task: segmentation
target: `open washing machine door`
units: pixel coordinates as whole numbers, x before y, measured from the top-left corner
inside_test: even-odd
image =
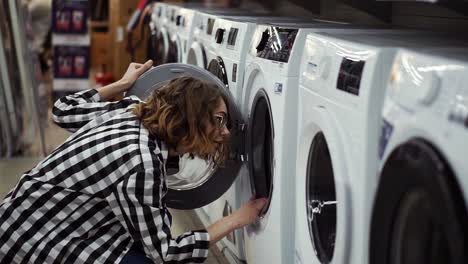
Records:
[[[230,152],[222,167],[216,167],[200,159],[191,161],[187,160],[182,160],[179,164],[183,163],[185,168],[190,170],[202,173],[189,181],[181,181],[177,174],[168,174],[166,179],[168,187],[168,192],[165,197],[167,206],[171,208],[180,209],[195,209],[206,205],[214,201],[227,191],[234,181],[242,164],[241,155],[244,145],[244,138],[241,124],[244,124],[243,118],[232,97],[229,93],[224,84],[215,76],[212,73],[193,65],[173,63],[159,66],[151,69],[141,76],[127,93],[127,95],[136,95],[143,100],[150,95],[152,91],[161,87],[174,78],[181,76],[191,76],[216,85],[228,98],[230,124],[232,124],[230,131],[231,135],[229,144]]]

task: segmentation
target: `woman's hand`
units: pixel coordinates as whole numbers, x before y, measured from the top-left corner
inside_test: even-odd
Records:
[[[128,90],[138,78],[141,75],[149,69],[150,69],[153,64],[152,60],[149,60],[143,64],[139,63],[130,63],[130,64],[122,78],[118,81],[121,85],[122,92],[124,92]]]
[[[119,100],[123,97],[123,93],[129,90],[137,79],[141,75],[149,69],[150,69],[153,63],[152,60],[149,60],[143,64],[137,63],[131,63],[122,78],[118,81],[102,87],[96,89],[101,96],[101,100],[105,101],[112,100]]]
[[[268,200],[265,198],[260,198],[256,199],[252,197],[252,198],[241,206],[237,211],[233,213],[233,215],[236,219],[237,220],[238,228],[250,224],[254,223],[257,219],[264,206],[267,204]]]
[[[234,213],[219,220],[207,228],[210,238],[210,245],[213,245],[222,238],[234,230],[242,227],[246,225],[254,223],[257,219],[261,211],[267,202],[267,198],[262,198],[256,199],[252,198],[245,203],[236,211]]]

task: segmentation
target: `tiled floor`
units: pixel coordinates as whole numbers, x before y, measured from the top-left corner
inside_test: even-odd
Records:
[[[0,201],[15,184],[23,172],[27,171],[36,165],[43,157],[19,157],[11,159],[0,159]],[[178,235],[190,230],[195,230],[203,228],[203,226],[198,218],[193,211],[171,210],[173,217],[173,222],[172,231],[174,236]],[[64,141],[70,134],[65,131],[57,127],[49,121],[49,123],[46,129],[46,148],[49,153]],[[213,245],[210,250],[209,257],[205,263],[212,264],[220,263],[225,264],[228,262],[222,253]]]

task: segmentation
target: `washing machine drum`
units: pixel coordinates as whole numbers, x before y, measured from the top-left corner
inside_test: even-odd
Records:
[[[238,126],[234,126],[230,129],[229,148],[230,152],[227,159],[222,166],[217,167],[211,163],[196,157],[188,159],[189,155],[184,155],[177,161],[172,161],[168,160],[167,163],[179,164],[179,168],[172,173],[168,170],[168,174],[166,180],[168,191],[165,197],[166,205],[171,208],[180,209],[195,209],[206,205],[217,199],[228,190],[234,181],[242,164],[240,154],[242,151],[244,142],[242,132]],[[234,100],[227,90],[224,84],[215,76],[206,70],[196,66],[192,65],[177,63],[169,63],[150,69],[142,75],[139,78],[127,93],[127,96],[134,95],[144,100],[151,95],[154,90],[160,88],[173,79],[182,76],[190,76],[214,84],[228,98],[229,124],[239,124],[244,123],[240,111],[235,104]]]

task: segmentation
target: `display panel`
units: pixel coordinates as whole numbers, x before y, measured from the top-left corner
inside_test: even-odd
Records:
[[[337,85],[337,89],[341,90],[345,92],[350,93],[354,95],[359,95],[360,86],[360,82],[362,77],[363,70],[366,62],[362,61],[354,60],[346,58],[343,58],[338,76]]]
[[[284,62],[288,62],[291,51],[294,44],[295,39],[299,29],[294,29],[275,27],[270,27],[262,33],[262,37],[257,47],[257,57],[275,61]]]

